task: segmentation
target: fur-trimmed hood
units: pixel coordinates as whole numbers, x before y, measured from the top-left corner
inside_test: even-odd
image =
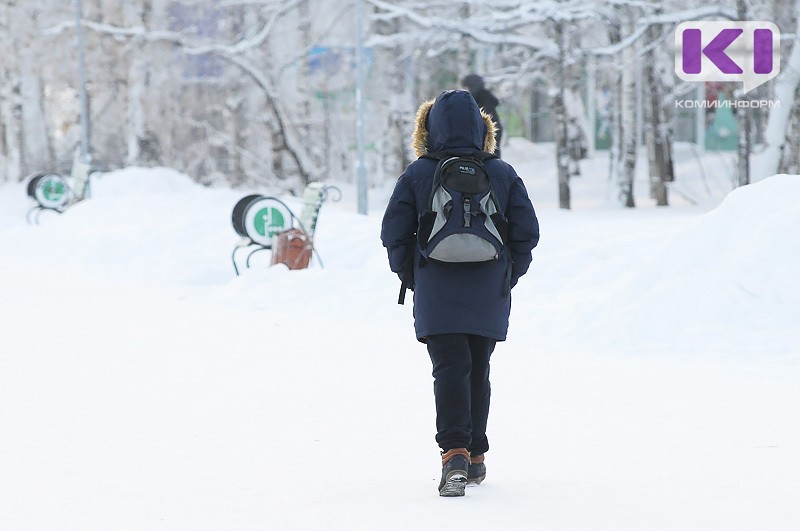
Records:
[[[462,90],[443,91],[435,100],[430,100],[421,104],[416,114],[412,145],[416,156],[420,157],[429,152],[458,148],[471,148],[493,153],[496,148],[496,126],[489,114],[480,109],[469,92]]]

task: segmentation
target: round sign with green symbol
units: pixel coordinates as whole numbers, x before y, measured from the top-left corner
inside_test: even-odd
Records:
[[[282,232],[291,228],[291,214],[287,207],[281,202],[272,198],[264,197],[253,202],[249,207],[245,216],[244,225],[247,235],[253,242],[263,245],[270,245],[273,237],[277,233]]]
[[[69,199],[69,189],[63,177],[56,174],[45,174],[36,178],[36,182],[34,186],[33,195],[36,200],[43,208],[47,208],[59,210],[65,206]]]

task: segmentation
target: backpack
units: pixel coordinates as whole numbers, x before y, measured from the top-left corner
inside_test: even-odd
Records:
[[[476,263],[497,260],[503,255],[506,244],[508,224],[501,212],[483,162],[497,156],[484,152],[478,152],[468,155],[452,155],[446,152],[423,155],[439,161],[435,171],[426,211],[419,218],[416,240],[421,255],[420,267],[428,260],[451,263]],[[413,273],[413,248],[411,245],[398,303],[403,304],[406,287],[410,287]]]

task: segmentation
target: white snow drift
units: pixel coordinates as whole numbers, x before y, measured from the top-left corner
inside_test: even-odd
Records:
[[[387,269],[378,234],[385,189],[372,194],[373,215],[354,215],[350,189],[343,203],[324,205],[316,234],[324,266],[301,271],[265,267],[266,255],[241,277],[235,277],[228,258],[236,239],[230,225],[230,209],[246,191],[205,189],[173,171],[130,169],[105,175],[95,184],[93,197],[58,216],[45,213],[38,228],[24,225],[26,203],[22,186],[0,187],[0,528],[12,530],[87,530],[441,529],[457,523],[476,529],[610,530],[792,530],[800,527],[800,443],[799,336],[800,272],[800,177],[780,175],[734,192],[709,214],[677,202],[673,209],[622,211],[591,200],[605,184],[599,158],[573,183],[576,211],[555,210],[554,178],[540,173],[539,148],[515,141],[507,152],[530,189],[542,223],[542,241],[530,272],[515,289],[510,337],[493,355],[493,396],[487,481],[457,501],[437,497],[439,471],[429,361],[423,347],[414,340],[410,307],[395,305],[399,282]]]

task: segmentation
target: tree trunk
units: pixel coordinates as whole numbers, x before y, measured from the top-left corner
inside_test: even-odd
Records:
[[[736,107],[737,131],[738,142],[737,147],[737,186],[744,186],[750,184],[750,165],[751,143],[751,114],[748,108],[740,107]],[[741,99],[747,99],[747,95],[742,95]]]
[[[757,179],[762,179],[778,173],[783,152],[787,139],[787,129],[792,105],[796,91],[800,83],[800,41],[794,41],[791,53],[775,82],[775,98],[780,104],[771,108],[765,134],[766,147],[759,163],[759,167],[753,171],[752,178]],[[797,23],[795,33],[800,35],[800,0],[796,0],[794,11]]]
[[[567,70],[566,77],[569,83],[564,92],[565,100],[565,110],[567,117],[567,127],[568,149],[570,160],[570,177],[581,175],[580,166],[580,161],[588,158],[591,151],[589,140],[591,136],[589,129],[589,122],[587,118],[587,110],[584,104],[580,86],[576,85],[585,71],[576,71],[576,67],[584,67],[580,64],[574,64]]]
[[[385,175],[396,177],[409,162],[407,150],[408,138],[405,128],[411,96],[409,91],[410,81],[403,47],[396,46],[383,50],[376,50],[378,61],[387,66],[382,75],[382,84],[385,88],[384,92],[384,104],[387,108],[387,121],[382,138],[382,170]],[[400,20],[395,20],[376,27],[376,32],[380,35],[391,35],[401,32]]]
[[[636,91],[636,71],[637,67],[635,47],[633,45],[626,48],[623,54],[623,63],[621,97],[621,141],[622,157],[618,179],[618,186],[619,200],[622,205],[629,208],[635,207],[633,190],[636,165],[637,147],[635,111]]]
[[[228,154],[227,172],[233,186],[241,185],[245,180],[246,175],[245,173],[241,148],[246,145],[246,139],[244,134],[246,130],[246,125],[243,118],[243,110],[245,107],[246,93],[237,81],[234,85],[234,91],[232,95],[226,99],[224,107],[225,125],[227,129],[225,137],[229,139],[227,150]]]
[[[554,28],[556,41],[559,52],[557,70],[557,86],[553,91],[553,110],[556,126],[556,149],[559,198],[559,208],[566,209],[571,209],[571,197],[569,183],[570,174],[569,167],[567,116],[565,105],[566,65],[566,45],[565,24],[561,21],[557,21]]]
[[[751,142],[751,113],[749,109],[738,105],[735,112],[737,123],[737,186],[743,186],[750,183],[750,164]],[[737,15],[738,19],[743,21],[748,19],[745,0],[737,0]],[[748,99],[748,96],[742,92],[736,99],[742,101]]]
[[[12,118],[17,153],[12,159],[18,168],[14,171],[18,179],[36,170],[51,169],[50,153],[40,76],[37,67],[37,47],[39,40],[37,29],[38,12],[33,5],[19,5],[16,13],[9,22],[11,57],[6,56],[3,61],[9,63],[7,74],[12,76],[11,84]]]
[[[126,164],[131,165],[145,164],[150,165],[161,163],[161,147],[159,141],[151,131],[148,116],[155,116],[149,110],[152,106],[150,86],[152,74],[149,58],[154,55],[151,51],[158,45],[150,46],[143,37],[134,37],[129,46],[129,59],[127,73],[127,106],[126,110],[127,130],[127,145]],[[127,6],[124,12],[124,20],[128,26],[151,27],[154,16],[154,8],[158,10],[159,6],[154,7],[151,0],[140,1]]]
[[[307,154],[317,167],[323,166],[317,162],[323,158],[323,152],[319,142],[315,140],[319,128],[317,124],[311,123],[316,114],[312,112],[311,91],[309,80],[310,74],[307,61],[299,70],[299,77],[297,87],[297,95],[296,106],[293,110],[292,117],[298,134],[301,140],[306,146]],[[299,49],[310,49],[313,43],[311,32],[312,21],[314,15],[310,9],[309,0],[302,0],[298,6],[297,10],[299,37]],[[309,183],[309,177],[303,177],[303,186]]]
[[[141,148],[145,140],[147,130],[144,105],[145,105],[147,71],[146,60],[144,52],[144,42],[136,38],[132,48],[127,80],[127,152],[126,161],[127,165],[138,165],[141,161]]]
[[[609,156],[609,171],[608,175],[609,187],[617,182],[618,178],[621,159],[621,140],[622,136],[621,121],[621,75],[618,70],[612,66],[609,70],[611,79],[610,84],[610,105],[609,127],[611,142]],[[608,38],[611,45],[618,44],[621,40],[621,28],[618,21],[609,21],[608,28]]]
[[[16,71],[11,69],[12,65],[0,66],[0,121],[3,125],[4,139],[3,137],[5,165],[4,174],[9,182],[18,182],[23,178],[22,165],[21,127],[20,119],[22,112],[19,96],[19,81]]]
[[[471,45],[471,40],[464,35],[461,35],[458,51],[458,58],[456,67],[456,71],[458,78],[457,83],[467,75],[474,72],[473,59],[473,53]],[[471,9],[469,3],[464,2],[459,5],[458,11],[458,15],[464,25],[470,24]]]
[[[645,96],[645,135],[647,147],[651,197],[656,200],[657,206],[668,206],[668,198],[666,182],[670,180],[667,157],[666,126],[663,109],[661,88],[656,71],[656,50],[651,50],[644,59],[644,81],[647,87],[647,92]],[[662,29],[653,25],[648,31],[648,38],[650,42],[655,42],[660,36]]]
[[[274,124],[270,124],[271,134],[271,140],[270,145],[272,149],[272,169],[273,175],[277,180],[282,181],[286,179],[287,177],[284,167],[284,159],[285,145],[284,136],[281,129],[277,128]]]
[[[37,63],[30,46],[20,53],[21,76],[20,81],[20,96],[22,116],[24,151],[24,168],[25,173],[41,170],[52,170],[51,145],[46,124],[47,122],[43,99],[44,93],[42,89],[40,77],[35,67]]]
[[[787,137],[789,140],[788,148],[784,150],[784,155],[779,172],[795,175],[800,174],[800,102],[797,98],[798,94],[793,102],[789,125],[789,133]]]

